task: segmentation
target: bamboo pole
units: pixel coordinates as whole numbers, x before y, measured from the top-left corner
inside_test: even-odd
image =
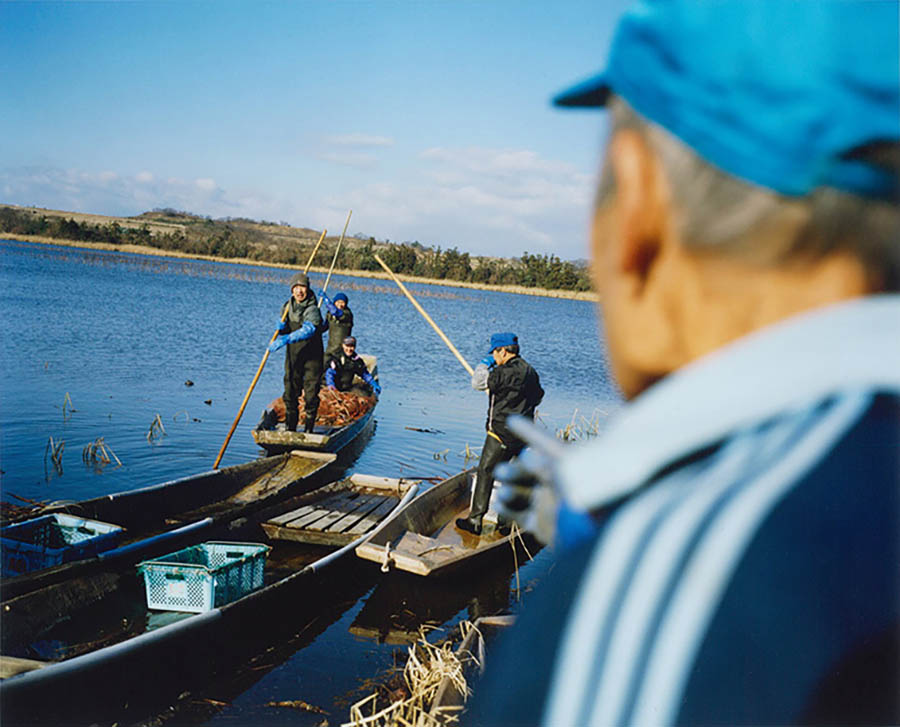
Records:
[[[322,289],[322,294],[326,291],[335,266],[350,219],[352,213],[352,209],[349,212],[335,252],[333,258],[326,280]]]
[[[433,328],[470,375],[471,377],[474,373],[472,368],[459,352],[453,344],[428,314],[414,298],[404,285],[376,253],[373,258],[381,265],[403,292],[413,305]]]
[[[213,469],[217,469],[234,432],[252,393],[260,377],[269,356],[270,351],[267,346],[261,362],[241,404],[233,423],[220,449],[213,465]],[[304,273],[308,273],[314,258],[328,231],[324,229],[308,260],[304,268]],[[291,306],[289,304],[285,306],[280,320],[283,322],[286,319]],[[280,329],[276,329],[271,338],[269,344],[275,341]]]

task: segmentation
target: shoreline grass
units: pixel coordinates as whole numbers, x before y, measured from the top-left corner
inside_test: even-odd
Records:
[[[57,246],[131,253],[164,257],[187,259],[279,269],[297,269],[295,265],[261,261],[244,258],[230,258],[165,250],[147,246],[70,240],[58,238],[2,232],[0,239],[6,239]],[[397,275],[403,282],[416,283],[447,287],[454,287],[552,298],[598,302],[598,296],[592,291],[583,292],[579,291],[553,290],[520,286],[499,286],[459,281],[425,278],[406,275]],[[390,280],[389,276],[383,272],[335,268],[334,274],[356,277]],[[312,265],[310,272],[326,274],[330,267],[326,265],[322,266]]]

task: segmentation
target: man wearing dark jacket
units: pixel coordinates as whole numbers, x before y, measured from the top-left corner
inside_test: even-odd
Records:
[[[351,336],[346,336],[342,344],[342,350],[330,356],[327,361],[325,376],[325,383],[327,387],[342,391],[350,391],[355,376],[359,376],[372,390],[373,394],[377,397],[381,392],[381,387],[368,370],[366,365],[362,358],[356,351],[356,339]]]
[[[482,520],[488,509],[493,483],[493,473],[497,464],[511,459],[523,449],[526,444],[509,430],[506,423],[509,414],[517,414],[533,419],[537,405],[541,402],[544,394],[537,372],[519,354],[518,337],[513,333],[506,332],[493,334],[490,341],[490,353],[477,366],[472,378],[472,388],[489,391],[489,404],[486,425],[487,433],[479,463],[471,510],[468,517],[457,519],[456,525],[461,529],[480,536],[482,528]]]
[[[322,297],[327,309],[323,329],[328,331],[328,341],[324,358],[326,369],[328,366],[328,362],[331,356],[340,354],[343,341],[352,334],[353,322],[353,315],[348,305],[348,298],[345,293],[339,292],[334,296],[333,301],[323,294]]]
[[[291,297],[282,308],[282,318],[277,325],[281,334],[270,344],[269,350],[273,352],[286,346],[284,386],[283,397],[286,409],[286,426],[289,431],[296,431],[299,420],[298,398],[302,389],[305,403],[305,432],[313,432],[319,403],[319,390],[322,373],[323,348],[321,334],[322,319],[316,301],[315,294],[310,290],[308,276],[304,273],[296,273],[290,281]],[[285,306],[288,312],[285,318]]]

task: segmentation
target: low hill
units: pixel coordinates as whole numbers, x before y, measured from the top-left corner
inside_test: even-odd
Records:
[[[296,266],[305,264],[321,233],[313,229],[242,218],[213,219],[171,209],[156,209],[134,217],[112,217],[2,204],[0,208],[0,233],[30,237],[121,245],[134,245],[190,255]],[[580,292],[591,290],[585,262],[562,261],[555,256],[523,254],[520,258],[510,259],[470,255],[455,248],[444,249],[418,243],[398,243],[357,235],[345,238],[340,255],[340,268],[349,271],[381,271],[374,257],[376,253],[398,274],[430,279],[493,286],[514,286]],[[316,259],[331,260],[339,240],[338,235],[328,235]]]

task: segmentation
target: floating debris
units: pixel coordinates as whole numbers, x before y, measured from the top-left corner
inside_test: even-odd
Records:
[[[194,385],[194,382],[191,380],[189,379],[184,382],[184,384],[185,386],[190,387]]]
[[[267,702],[265,706],[269,707],[288,708],[297,709],[312,713],[325,715],[330,714],[325,710],[302,700],[288,700],[286,701],[281,701]]]
[[[447,449],[442,450],[433,454],[433,458],[436,460],[442,460],[447,463],[447,455],[450,451],[448,447]]]
[[[101,468],[112,461],[114,459],[119,467],[123,465],[109,445],[105,443],[104,438],[101,437],[96,440],[87,444],[83,449],[83,461],[87,464],[99,465]]]
[[[443,434],[444,432],[440,430],[436,429],[428,428],[422,428],[406,426],[404,428],[407,430],[423,433],[438,434]]]
[[[148,443],[153,443],[155,439],[162,437],[167,435],[160,416],[158,413],[151,424],[148,432],[146,436]]]
[[[212,399],[203,400],[205,401],[203,402],[207,405],[211,406],[212,404]]]
[[[191,420],[190,416],[186,410],[182,410],[177,412],[173,415],[173,421],[178,421],[178,417],[181,413],[185,415],[185,421],[189,421]]]

